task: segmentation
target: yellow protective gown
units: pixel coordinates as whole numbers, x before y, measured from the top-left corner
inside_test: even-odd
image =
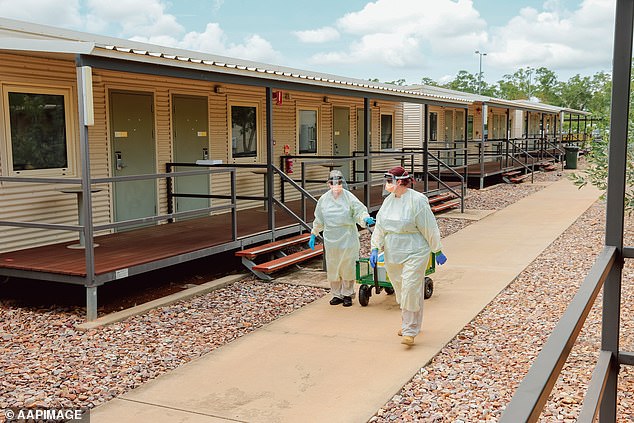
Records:
[[[409,188],[401,197],[396,197],[393,193],[386,197],[377,215],[375,228],[371,238],[371,248],[384,251],[386,270],[395,291],[397,301],[403,310],[414,312],[420,311],[420,288],[423,283],[430,252],[438,253],[442,248],[440,238],[440,232],[426,196]]]
[[[344,189],[336,199],[330,190],[320,197],[315,209],[315,217],[311,233],[317,235],[323,231],[323,235],[326,259],[327,273],[327,279],[331,281],[344,280],[348,281],[356,279],[356,261],[359,257],[360,242],[356,224],[366,227],[364,219],[369,217],[367,209],[360,200],[351,193]]]

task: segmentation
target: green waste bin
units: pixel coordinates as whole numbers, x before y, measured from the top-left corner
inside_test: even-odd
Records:
[[[565,169],[577,169],[577,165],[578,155],[580,148],[575,145],[569,145],[564,147],[565,149]]]

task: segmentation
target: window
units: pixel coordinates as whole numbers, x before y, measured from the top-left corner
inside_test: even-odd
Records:
[[[430,125],[429,132],[429,140],[432,141],[437,141],[438,131],[438,114],[435,112],[431,112],[429,115],[429,127]]]
[[[393,132],[393,127],[392,125],[393,119],[392,115],[382,114],[381,117],[381,149],[389,149],[393,148],[393,140],[392,136]]]
[[[454,141],[464,141],[464,111],[460,110],[455,111],[454,130]]]
[[[12,172],[18,174],[28,171],[37,171],[48,174],[67,174],[72,155],[69,140],[69,118],[68,101],[70,90],[58,89],[26,89],[7,87],[5,101],[9,124],[8,133],[10,140],[8,144],[8,169]]]
[[[258,139],[257,122],[257,106],[247,105],[231,105],[231,122],[230,120],[232,147],[232,156],[235,158],[257,158]]]
[[[299,152],[300,154],[311,153],[317,153],[317,129],[318,115],[317,110],[299,110]]]
[[[473,115],[468,115],[467,126],[467,132],[468,140],[473,140],[473,131],[474,119]]]
[[[506,120],[506,115],[494,114],[493,118],[493,139],[505,139],[507,135]]]

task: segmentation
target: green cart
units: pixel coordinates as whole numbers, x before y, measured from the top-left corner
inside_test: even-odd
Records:
[[[375,294],[379,294],[384,290],[389,295],[394,293],[393,287],[389,280],[385,269],[382,265],[382,260],[379,259],[376,268],[372,269],[369,262],[369,258],[362,258],[356,261],[356,281],[360,284],[358,296],[359,302],[361,306],[367,306],[372,293],[372,288],[375,288]],[[431,297],[433,293],[433,281],[428,275],[435,273],[435,254],[431,253],[428,265],[425,272],[425,277],[424,298],[427,299]]]

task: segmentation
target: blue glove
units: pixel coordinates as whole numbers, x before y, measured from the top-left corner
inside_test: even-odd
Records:
[[[316,237],[314,234],[311,234],[308,244],[309,247],[313,250],[315,249],[315,245]]]
[[[372,249],[369,261],[372,268],[375,268],[378,260],[378,249]]]
[[[439,252],[435,254],[436,262],[437,264],[442,265],[447,261],[447,259],[445,255],[440,251]]]
[[[364,219],[365,222],[367,227],[374,225],[375,223],[375,219],[370,216]]]

